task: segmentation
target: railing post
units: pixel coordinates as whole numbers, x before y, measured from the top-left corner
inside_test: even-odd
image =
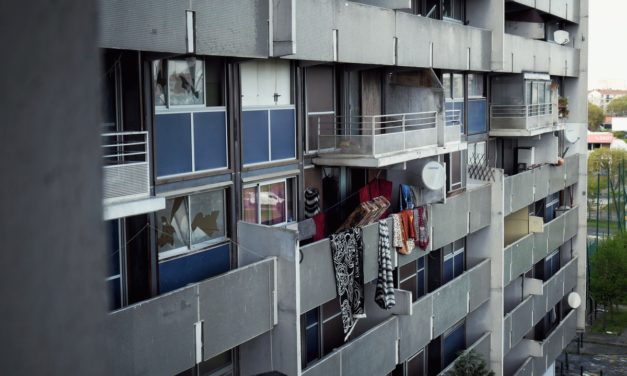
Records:
[[[376,133],[375,126],[375,116],[372,116],[372,154],[373,156],[376,155],[376,149],[375,144],[376,136],[375,138]]]
[[[403,114],[402,117],[402,123],[403,141],[403,150],[405,150],[407,149],[406,144],[406,114]]]

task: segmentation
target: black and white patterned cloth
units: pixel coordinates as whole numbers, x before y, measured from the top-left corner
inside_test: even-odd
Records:
[[[306,218],[312,218],[320,212],[320,199],[319,190],[314,187],[310,187],[305,190],[304,194],[305,202],[305,211],[304,213]]]
[[[387,220],[380,220],[378,226],[379,232],[378,255],[378,275],[375,296],[375,302],[383,309],[387,310],[391,308],[395,305],[393,271],[391,255],[389,228]]]
[[[339,299],[344,332],[346,341],[354,328],[358,319],[366,317],[364,308],[363,254],[362,228],[351,228],[340,232],[331,236],[330,243],[335,273],[337,294]]]

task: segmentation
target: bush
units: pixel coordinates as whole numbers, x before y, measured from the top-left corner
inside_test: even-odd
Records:
[[[473,350],[459,357],[455,363],[454,368],[446,374],[448,376],[494,376],[495,372],[491,371],[483,358],[480,354]]]

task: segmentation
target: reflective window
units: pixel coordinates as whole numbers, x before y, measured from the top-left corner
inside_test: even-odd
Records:
[[[334,134],[335,129],[335,81],[333,67],[329,66],[316,66],[305,69],[306,85],[307,119],[306,151],[309,152],[332,147],[334,146],[333,137],[327,137]],[[320,141],[318,136],[320,132]]]
[[[322,335],[323,341],[323,356],[331,352],[344,344],[344,338],[342,320],[340,306],[337,299],[333,299],[322,306],[323,326],[323,331]]]
[[[460,354],[466,347],[465,342],[465,323],[461,323],[456,327],[444,334],[443,347],[443,363],[444,367],[450,365]]]
[[[483,74],[468,74],[468,97],[484,97],[484,81]]]
[[[446,18],[452,19],[460,21],[463,21],[463,6],[462,4],[463,0],[443,0],[443,16]]]
[[[398,286],[400,289],[412,292],[412,300],[416,301],[426,293],[426,284],[425,277],[426,279],[425,261],[424,257],[422,257],[398,268],[399,278],[398,277],[399,282]]]
[[[190,105],[202,105],[205,103],[204,98],[205,89],[204,84],[204,66],[202,61],[194,58],[189,58],[185,60],[168,60],[168,82],[169,106]]]
[[[443,248],[444,255],[442,279],[442,285],[443,285],[456,278],[462,275],[465,269],[465,239],[461,239]]]
[[[245,222],[258,223],[266,225],[275,225],[282,224],[294,221],[295,206],[294,191],[293,184],[295,184],[294,178],[291,178],[278,181],[260,183],[244,187],[243,192],[243,212],[242,217]]]
[[[452,90],[453,90],[452,94],[454,99],[463,99],[464,97],[464,78],[463,74],[457,74],[457,73],[452,75],[453,77],[453,85]]]

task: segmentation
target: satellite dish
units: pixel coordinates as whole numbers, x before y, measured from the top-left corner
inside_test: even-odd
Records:
[[[570,307],[574,309],[578,308],[581,304],[581,298],[579,294],[575,292],[571,292],[568,296],[567,300]]]
[[[569,32],[564,30],[556,30],[554,33],[554,41],[559,44],[562,45],[569,43],[570,39]]]
[[[433,161],[428,161],[422,168],[420,175],[422,185],[426,188],[430,190],[439,190],[443,188],[446,181],[446,175],[445,171],[444,166],[437,162]]]
[[[578,131],[576,128],[570,127],[567,126],[564,131],[564,134],[566,141],[572,144],[578,141],[579,139]]]

